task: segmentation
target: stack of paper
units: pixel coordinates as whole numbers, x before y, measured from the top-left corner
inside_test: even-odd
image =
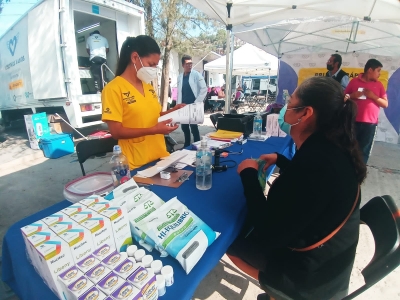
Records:
[[[248,140],[260,141],[264,141],[270,137],[270,135],[268,134],[263,134],[260,136],[254,136],[253,132],[252,134],[251,134],[248,136]]]
[[[137,172],[137,175],[141,177],[151,177],[159,173],[178,161],[182,159],[183,157],[187,155],[187,153],[179,151],[173,153],[176,155],[172,156],[172,155],[165,158],[156,163],[157,164],[144,170],[140,171]]]
[[[231,142],[221,141],[209,139],[208,141],[207,139],[207,144],[208,148],[212,150],[213,149],[222,149],[231,146]],[[197,141],[199,142],[195,142],[191,145],[196,149],[200,149],[199,148],[201,144],[201,141]]]
[[[175,163],[175,168],[178,169],[182,169],[188,165],[193,166],[196,160],[196,151],[184,149],[174,152],[169,156],[161,158],[162,160],[169,159],[173,159],[177,157],[181,157]],[[185,156],[182,157],[183,153]]]
[[[172,119],[172,123],[191,124],[202,124],[204,121],[204,103],[195,102],[195,103],[187,105],[182,108],[176,110],[162,116],[158,118],[158,122],[164,121],[170,119]]]
[[[217,132],[210,133],[209,136],[211,139],[221,141],[225,141],[232,142],[236,141],[242,137],[244,133],[240,132],[236,132],[224,130],[217,130]]]

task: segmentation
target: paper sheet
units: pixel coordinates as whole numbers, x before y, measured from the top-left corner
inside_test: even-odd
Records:
[[[174,152],[174,154],[176,155],[167,157],[165,159],[161,159],[157,164],[144,170],[140,171],[137,172],[137,176],[144,177],[151,177],[159,173],[167,168],[171,165],[182,159],[183,157],[187,155],[187,153],[180,151]]]
[[[363,100],[367,99],[365,95],[363,95],[358,98],[358,99]],[[363,92],[364,90],[364,88],[358,88],[358,91]]]
[[[158,118],[158,122],[164,121],[169,119],[173,119],[172,123],[191,124],[202,124],[204,121],[204,103],[202,102],[195,102],[197,103],[190,104],[180,109],[174,111]]]

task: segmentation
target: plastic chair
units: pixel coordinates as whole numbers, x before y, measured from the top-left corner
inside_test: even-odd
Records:
[[[110,137],[109,138],[105,138],[86,140],[79,142],[76,146],[76,150],[81,169],[83,176],[87,175],[86,174],[84,169],[83,164],[86,160],[92,156],[107,153],[113,151],[113,147],[118,144],[118,141]]]
[[[391,196],[386,195],[372,198],[360,210],[360,216],[361,224],[367,225],[370,229],[373,235],[375,243],[375,252],[373,257],[369,263],[361,272],[364,278],[365,284],[341,300],[348,300],[356,297],[378,282],[400,265],[400,212]],[[282,297],[274,296],[276,300],[280,300],[293,299],[288,296],[284,296],[281,290]],[[268,292],[269,288],[266,284],[261,281],[259,286]],[[269,299],[268,294],[260,294],[256,299]]]

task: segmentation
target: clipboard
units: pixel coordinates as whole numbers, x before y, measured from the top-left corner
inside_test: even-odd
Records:
[[[169,187],[176,188],[177,188],[183,184],[186,180],[182,181],[177,181],[179,177],[183,175],[185,173],[187,173],[187,180],[189,180],[191,174],[195,171],[183,170],[177,170],[177,172],[171,172],[170,174],[171,178],[169,179],[162,179],[159,174],[157,174],[152,177],[145,178],[137,176],[132,177],[137,183],[150,184]]]

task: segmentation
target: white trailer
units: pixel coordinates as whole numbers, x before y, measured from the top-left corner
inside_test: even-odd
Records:
[[[110,51],[107,55],[107,64],[111,70],[115,71],[121,47],[127,36],[136,36],[144,33],[144,12],[142,8],[122,0],[42,0],[17,21],[0,39],[0,111],[3,122],[10,122],[15,117],[21,117],[23,113],[48,112],[64,112],[73,126],[78,128],[101,124],[101,95],[96,93],[91,73],[89,68],[90,64],[88,55],[86,51],[86,40],[94,30],[99,30],[101,34],[108,39]],[[112,79],[112,74],[107,74],[108,79]]]

